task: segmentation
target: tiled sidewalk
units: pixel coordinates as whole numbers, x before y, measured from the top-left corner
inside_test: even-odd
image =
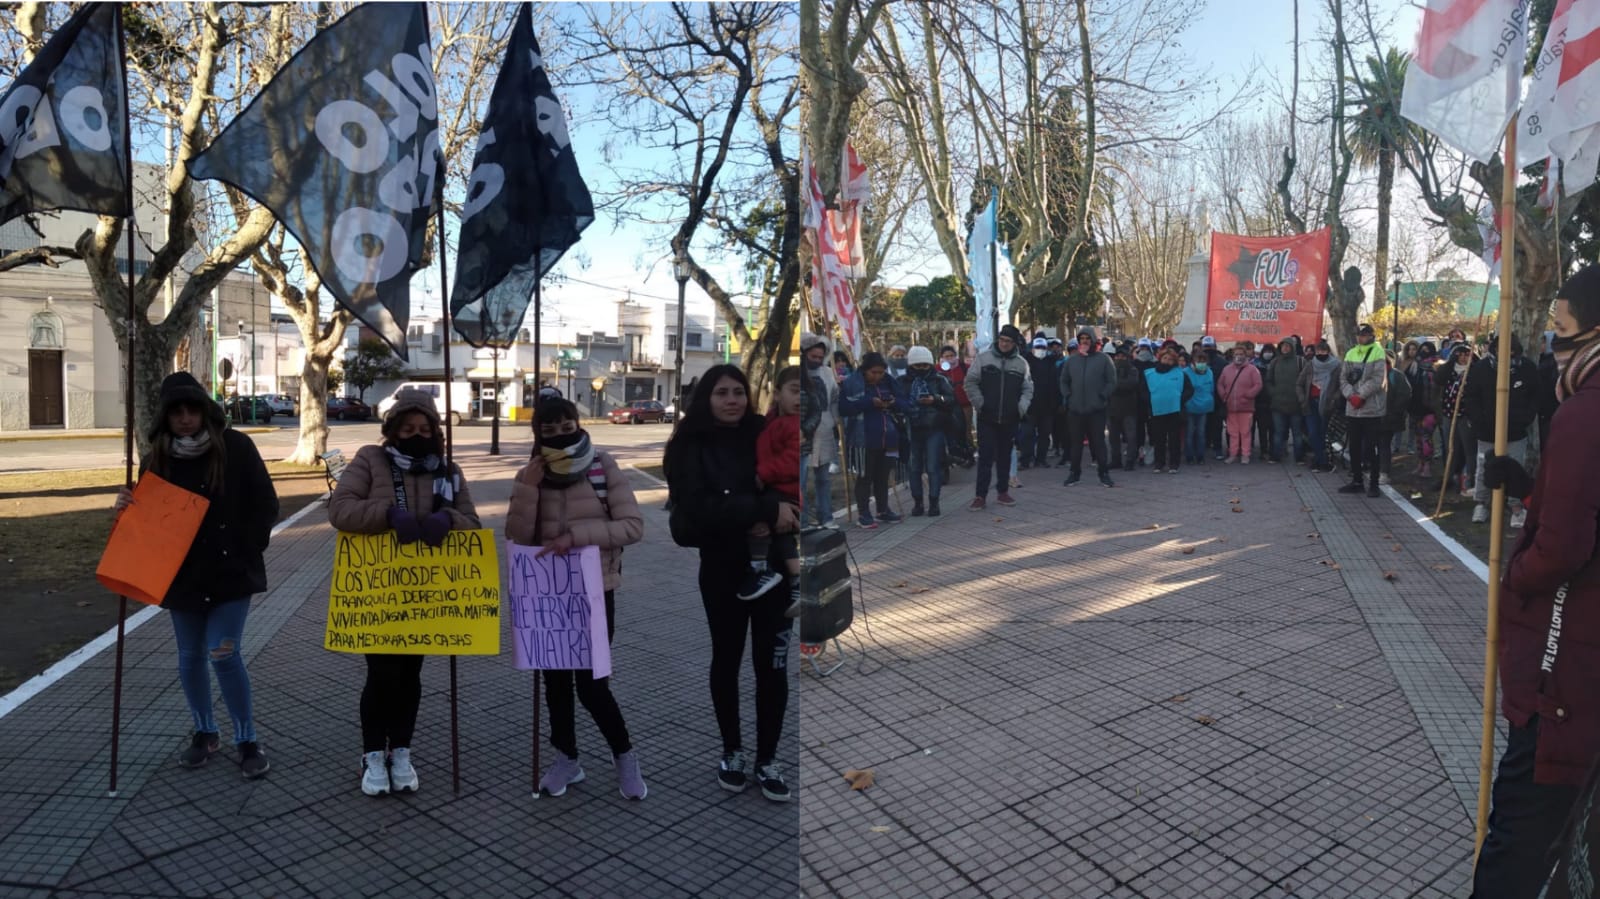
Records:
[[[334,536],[320,508],[276,538],[267,558],[273,592],[256,600],[244,641],[261,739],[274,767],[263,781],[244,782],[228,749],[198,772],[177,768],[175,753],[187,743],[188,718],[176,681],[170,626],[162,615],[128,637],[120,794],[106,797],[112,652],[104,652],[0,721],[0,896],[532,896],[779,896],[797,893],[798,807],[766,802],[756,790],[733,796],[717,788],[714,771],[720,748],[705,681],[710,646],[695,584],[696,558],[668,540],[663,492],[634,478],[646,516],[646,542],[625,554],[625,585],[619,592],[613,687],[642,760],[650,796],[637,804],[618,796],[608,751],[580,706],[577,731],[589,779],[560,798],[530,799],[532,676],[512,669],[509,656],[461,658],[459,665],[461,792],[450,791],[448,662],[428,660],[415,750],[423,788],[416,796],[371,798],[360,795],[357,705],[364,669],[360,658],[321,649]],[[499,530],[518,457],[466,460],[464,466],[486,526]],[[779,760],[795,770],[797,702]],[[747,733],[753,734],[753,709],[746,700]],[[659,448],[638,454],[642,463],[659,456]]]
[[[846,638],[847,653],[859,637],[868,652],[826,679],[802,677],[802,889],[807,896],[1450,897],[1466,895],[1471,866],[1482,655],[1484,585],[1388,501],[1333,494],[1340,481],[1293,467],[1210,465],[1177,474],[1118,473],[1116,490],[1087,481],[1066,489],[1063,469],[1025,472],[1016,507],[969,513],[970,473],[945,490],[945,516],[848,534],[864,580],[866,616]],[[854,793],[840,772],[873,768],[877,784]]]

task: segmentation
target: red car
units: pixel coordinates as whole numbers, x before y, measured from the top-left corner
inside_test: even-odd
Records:
[[[667,421],[667,411],[662,403],[649,400],[638,400],[611,410],[607,419],[613,424],[630,423],[628,424],[659,423]]]

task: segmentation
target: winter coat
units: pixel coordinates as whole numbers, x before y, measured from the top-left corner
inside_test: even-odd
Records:
[[[1198,373],[1193,367],[1182,369],[1193,390],[1193,394],[1184,404],[1183,411],[1190,414],[1208,414],[1216,410],[1216,394],[1215,390],[1216,376],[1208,366],[1204,373]]]
[[[1541,458],[1531,496],[1525,500],[1529,518],[1509,561],[1504,581],[1505,593],[1499,606],[1502,712],[1513,725],[1523,726],[1534,713],[1540,717],[1534,776],[1535,783],[1577,785],[1600,752],[1600,551],[1600,479],[1590,475],[1594,447],[1600,444],[1600,379],[1591,377],[1557,408]],[[1556,654],[1548,678],[1540,671],[1551,629],[1553,604],[1562,586],[1567,585]]]
[[[737,426],[722,426],[712,422],[696,423],[692,416],[685,419],[668,445],[664,465],[674,517],[681,515],[697,531],[702,577],[710,570],[724,576],[749,564],[747,533],[755,523],[776,524],[781,499],[776,492],[761,490],[757,469],[757,441],[767,422],[759,415],[749,414]]]
[[[948,371],[941,371],[951,383],[955,391],[957,403],[964,408],[970,408],[971,402],[967,394],[965,384],[969,366],[957,361]]]
[[[1270,363],[1257,358],[1250,363],[1258,372],[1262,380],[1262,389],[1255,394],[1254,409],[1255,415],[1269,417],[1272,410],[1272,400],[1271,395],[1266,388],[1266,379],[1269,372]]]
[[[336,530],[353,533],[378,534],[390,529],[387,512],[397,504],[389,455],[382,445],[369,445],[361,448],[342,474],[328,502],[329,521]],[[420,518],[439,510],[434,507],[433,472],[411,473],[402,474],[408,508]],[[482,527],[464,480],[452,506],[445,509],[449,516],[452,530],[478,529]],[[452,463],[450,468],[454,474],[460,474],[460,469]]]
[[[1448,357],[1444,357],[1434,366],[1432,394],[1430,400],[1430,408],[1443,420],[1447,420],[1455,416],[1458,410],[1462,414],[1467,414],[1470,396],[1459,394],[1459,390],[1456,386],[1463,376],[1457,372]],[[1484,378],[1484,369],[1478,367],[1483,361],[1474,359],[1469,365],[1465,387],[1470,389],[1473,380]],[[1451,396],[1453,389],[1458,395],[1457,401],[1451,402]]]
[[[1140,410],[1139,401],[1143,379],[1142,370],[1129,358],[1114,360],[1114,369],[1116,373],[1116,384],[1108,405],[1108,414],[1111,419],[1118,420],[1138,415]]]
[[[764,487],[777,491],[795,503],[800,503],[800,445],[798,437],[799,416],[768,415],[766,426],[759,437],[757,445],[758,475]]]
[[[900,379],[901,390],[905,397],[909,410],[906,414],[907,427],[914,433],[925,434],[943,429],[949,420],[950,410],[956,406],[956,398],[953,384],[941,373],[935,369],[925,376],[909,373]],[[919,402],[921,396],[928,396],[933,399],[933,403],[925,405]]]
[[[1466,385],[1462,406],[1475,435],[1486,442],[1493,442],[1497,397],[1497,365],[1484,359],[1474,363]],[[1524,357],[1513,357],[1509,401],[1508,441],[1524,440],[1530,427],[1537,417],[1540,377],[1536,366]]]
[[[1175,366],[1163,372],[1154,366],[1144,372],[1144,407],[1152,417],[1178,413],[1193,396],[1194,388],[1182,369]]]
[[[1216,391],[1221,398],[1226,411],[1232,413],[1254,412],[1256,398],[1263,389],[1261,374],[1257,368],[1247,362],[1242,365],[1231,363],[1226,366],[1218,373]]]
[[[863,371],[857,371],[845,380],[841,388],[839,407],[841,414],[847,417],[847,443],[848,447],[880,450],[899,449],[901,435],[895,419],[895,412],[902,415],[910,411],[905,396],[894,377],[886,372],[876,385],[867,385]],[[872,403],[875,398],[893,399],[892,410],[880,410]]]
[[[1086,355],[1074,354],[1066,358],[1061,369],[1059,379],[1059,391],[1065,401],[1069,414],[1085,415],[1107,411],[1117,383],[1117,374],[1112,358],[1102,353],[1090,353]]]
[[[1336,357],[1331,356],[1327,361],[1317,360],[1314,355],[1309,361],[1312,367],[1311,384],[1311,396],[1315,399],[1319,399],[1330,392],[1337,394],[1339,392],[1334,384],[1334,377],[1340,364]]]
[[[837,461],[839,452],[837,427],[839,422],[838,402],[839,388],[832,367],[820,366],[814,370],[805,371],[803,380],[804,394],[816,420],[807,433],[806,427],[808,420],[802,420],[802,439],[810,446],[808,463],[814,467],[821,466]]]
[[[1404,372],[1397,369],[1391,369],[1388,373],[1386,411],[1381,428],[1386,432],[1397,433],[1405,430],[1411,395],[1410,382]]]
[[[1538,364],[1540,376],[1538,406],[1538,415],[1540,420],[1547,423],[1553,416],[1558,406],[1555,389],[1559,376],[1559,367],[1552,353],[1541,354]]]
[[[1270,396],[1271,412],[1288,415],[1300,415],[1306,412],[1310,400],[1309,393],[1312,367],[1308,361],[1296,355],[1281,355],[1272,362],[1265,379],[1265,392]]]
[[[568,485],[557,485],[533,478],[527,466],[516,474],[503,532],[510,542],[526,546],[542,546],[567,533],[572,534],[574,547],[597,546],[600,550],[605,590],[620,588],[622,548],[640,541],[643,533],[642,515],[628,477],[608,453],[597,451],[595,457],[605,472],[606,502],[602,502],[586,472],[583,479]]]
[[[1347,405],[1341,392],[1331,387],[1339,383],[1343,370],[1343,363],[1335,363],[1329,375],[1330,389],[1323,391],[1318,401],[1320,414],[1323,419],[1329,421],[1344,415]]]
[[[964,379],[965,389],[978,420],[1006,428],[1014,428],[1030,410],[1034,387],[1027,362],[1017,350],[1008,356],[1002,356],[992,347],[979,353]]]
[[[1065,396],[1060,385],[1061,368],[1064,360],[1060,354],[1048,354],[1042,358],[1029,357],[1030,376],[1034,385],[1034,391],[1030,406],[1032,410],[1054,413],[1062,405]]]
[[[1382,418],[1387,411],[1387,360],[1384,350],[1375,343],[1364,346],[1355,346],[1347,352],[1340,374],[1338,389],[1346,401],[1345,414],[1352,418]],[[1360,396],[1362,403],[1359,408],[1347,401],[1354,396]]]
[[[160,606],[175,611],[204,611],[218,603],[245,599],[268,588],[263,557],[280,507],[272,480],[253,441],[239,431],[223,430],[222,442],[226,457],[221,495],[215,495],[207,480],[210,470],[210,458],[172,459],[168,470],[159,475],[176,487],[209,497],[209,504],[196,535]],[[147,458],[141,468],[141,477],[150,462]]]

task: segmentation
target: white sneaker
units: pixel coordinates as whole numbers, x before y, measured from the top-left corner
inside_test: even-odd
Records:
[[[1387,474],[1380,474],[1379,479],[1379,484],[1383,486],[1390,486],[1390,476]]]
[[[390,776],[386,762],[385,755],[382,751],[366,752],[363,758],[363,766],[364,770],[361,787],[364,794],[370,796],[377,796],[387,794],[391,788]]]
[[[1489,519],[1489,512],[1488,507],[1482,504],[1477,504],[1474,509],[1471,518],[1471,523],[1486,523]]]
[[[410,760],[408,748],[397,748],[392,750],[390,761],[389,777],[392,788],[395,792],[414,792],[418,789],[419,781],[417,773]]]
[[[1527,514],[1526,509],[1522,507],[1518,507],[1510,516],[1510,527],[1514,529],[1521,529],[1525,526]]]

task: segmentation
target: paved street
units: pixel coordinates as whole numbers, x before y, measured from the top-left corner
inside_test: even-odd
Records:
[[[1212,465],[1178,474],[1118,473],[1118,487],[1061,486],[1064,469],[1025,472],[1016,507],[969,513],[971,474],[962,472],[945,494],[945,516],[849,533],[866,600],[846,644],[849,664],[828,678],[802,676],[802,888],[806,896],[1457,897],[1466,895],[1472,854],[1482,654],[1484,584],[1389,501],[1335,495],[1337,480],[1292,467]],[[873,769],[876,785],[856,793],[840,774],[847,769]]]
[[[606,746],[580,708],[577,732],[590,779],[560,798],[530,799],[531,675],[512,669],[509,654],[460,660],[461,794],[449,789],[448,662],[428,660],[415,751],[423,788],[416,796],[371,798],[360,795],[357,702],[364,669],[358,658],[321,649],[334,537],[320,506],[277,536],[267,557],[272,591],[256,599],[242,648],[252,675],[258,727],[274,768],[261,782],[243,782],[227,749],[203,769],[187,772],[174,763],[190,726],[176,678],[170,626],[161,614],[127,638],[120,795],[106,797],[112,652],[104,652],[0,720],[0,897],[151,896],[783,896],[798,892],[798,807],[767,802],[754,790],[736,796],[718,789],[713,772],[721,749],[705,683],[709,641],[697,596],[694,556],[668,541],[662,490],[634,475],[646,518],[646,543],[627,552],[619,606],[613,686],[642,761],[650,796],[637,804],[618,796]],[[486,527],[501,528],[512,475],[527,453],[526,430],[517,428],[502,458],[482,456],[475,439],[457,445]],[[596,436],[625,462],[658,464],[665,427],[596,427]],[[791,703],[791,725],[779,760],[795,771],[797,706]],[[746,702],[747,733],[753,734],[753,708]]]

